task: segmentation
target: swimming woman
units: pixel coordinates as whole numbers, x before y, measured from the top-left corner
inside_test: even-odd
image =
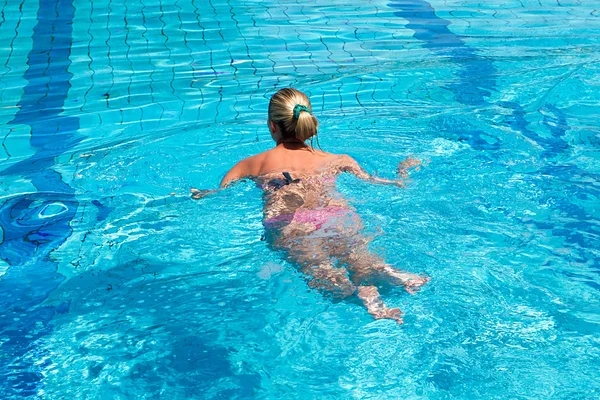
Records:
[[[362,223],[354,210],[336,189],[335,182],[338,175],[345,171],[369,182],[402,186],[402,181],[377,178],[367,173],[350,156],[331,154],[315,149],[305,142],[317,135],[318,121],[312,114],[311,103],[305,94],[294,89],[286,88],[279,91],[271,98],[268,111],[268,127],[276,146],[272,149],[240,161],[222,179],[220,186],[224,187],[241,178],[252,178],[264,190],[264,224],[269,242],[275,248],[284,251],[308,278],[308,285],[339,299],[357,295],[372,316],[377,319],[387,318],[402,323],[402,312],[397,308],[388,308],[382,300],[376,284],[382,282],[403,285],[408,292],[412,293],[427,282],[428,278],[400,271],[385,263],[382,259],[368,250],[369,239],[362,235]],[[403,177],[406,168],[414,165],[415,160],[410,159],[400,164],[399,172]],[[201,198],[205,193],[192,188],[192,198]]]

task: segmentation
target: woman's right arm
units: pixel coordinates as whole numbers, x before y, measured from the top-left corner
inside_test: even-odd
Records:
[[[223,178],[220,183],[220,188],[223,188],[227,186],[231,183],[235,181],[243,178],[249,175],[248,168],[248,158],[239,162],[227,172],[227,173]]]
[[[233,167],[228,171],[221,181],[218,189],[207,189],[201,190],[194,188],[191,189],[192,199],[198,200],[208,195],[226,187],[235,181],[243,178],[249,175],[248,168],[248,158],[239,162]]]

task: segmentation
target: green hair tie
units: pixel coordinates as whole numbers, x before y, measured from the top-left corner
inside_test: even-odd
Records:
[[[297,120],[299,118],[300,114],[300,112],[304,111],[307,112],[312,115],[308,107],[304,105],[298,104],[296,104],[293,110],[294,116],[294,118]]]

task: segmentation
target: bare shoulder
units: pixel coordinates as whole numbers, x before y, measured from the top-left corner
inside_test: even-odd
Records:
[[[360,166],[359,165],[355,159],[350,156],[346,154],[338,154],[340,155],[335,155],[336,157],[335,161],[336,161],[339,166],[345,168],[357,168]]]
[[[271,149],[249,157],[243,160],[239,163],[247,175],[255,175],[259,174],[261,167],[265,161],[269,157],[273,150]]]
[[[327,152],[320,150],[315,150],[314,153],[316,155],[320,158],[322,159],[322,163],[325,164],[329,164],[338,163],[342,161],[342,159],[345,155],[341,154],[343,155],[332,153]]]
[[[243,163],[244,166],[249,167],[253,165],[261,163],[264,159],[266,155],[268,152],[263,152],[246,158],[239,163]]]
[[[240,161],[232,167],[222,180],[220,186],[222,187],[226,186],[232,182],[239,179],[250,176],[257,175],[260,170],[260,168],[265,157],[265,152],[244,159]]]
[[[339,161],[339,162],[352,163],[356,163],[356,162],[352,157],[347,154],[338,154],[340,155],[336,155]]]
[[[324,156],[323,161],[319,169],[337,173],[344,172],[349,172],[356,173],[360,171],[360,166],[353,158],[346,154],[339,154],[320,152]]]

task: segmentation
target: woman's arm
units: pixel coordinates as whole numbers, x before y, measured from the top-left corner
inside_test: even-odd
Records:
[[[248,171],[248,159],[246,159],[241,161],[228,171],[221,181],[218,189],[200,190],[195,188],[191,188],[191,197],[196,200],[200,199],[204,197],[209,194],[214,193],[221,189],[225,188],[235,181],[243,178],[249,175],[247,169]]]
[[[368,173],[351,157],[347,155],[342,155],[342,170],[345,172],[349,172],[355,175],[359,178],[369,182],[383,184],[387,184],[399,186],[404,188],[405,185],[403,181],[399,179],[395,180],[383,178],[376,177]],[[400,172],[400,167],[404,164],[400,162],[399,170]]]
[[[235,181],[243,178],[248,175],[248,158],[239,162],[232,168],[226,174],[221,181],[219,187],[223,188],[227,186],[231,183]]]

